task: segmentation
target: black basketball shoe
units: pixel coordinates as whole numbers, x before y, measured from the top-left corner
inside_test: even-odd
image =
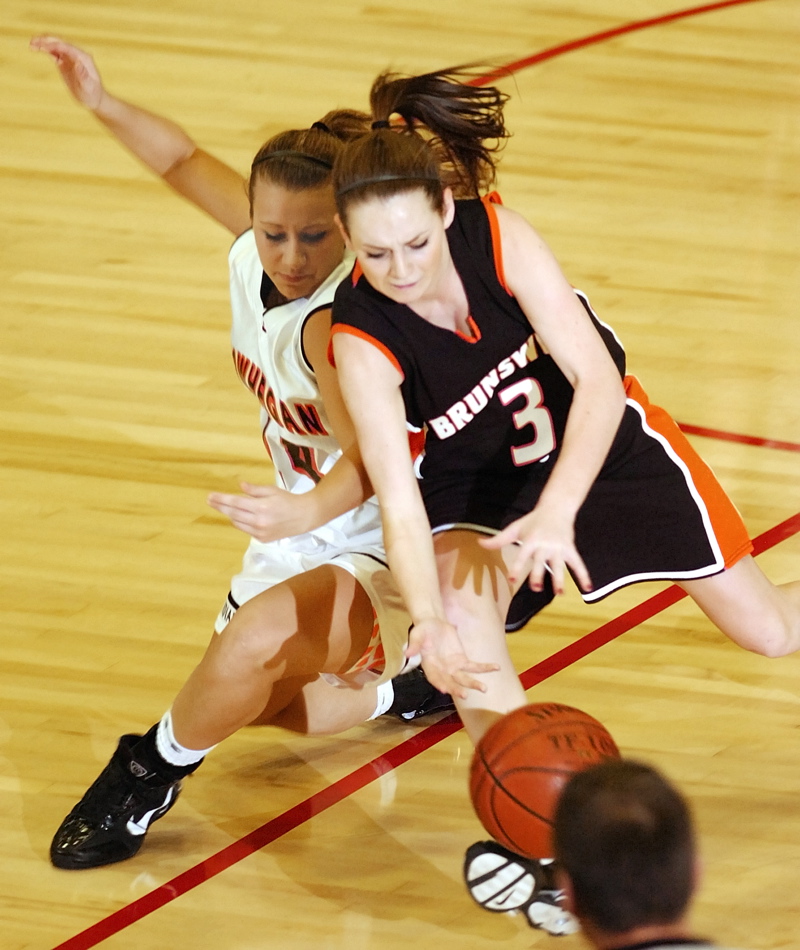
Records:
[[[402,674],[393,679],[394,699],[386,714],[396,716],[405,721],[411,721],[435,713],[454,710],[455,706],[450,695],[439,691],[429,683],[421,667],[416,667],[410,671]]]
[[[174,805],[181,788],[180,776],[194,770],[200,763],[184,769],[171,769],[168,765],[157,772],[141,754],[134,755],[133,747],[141,745],[142,735],[123,735],[110,761],[80,801],[64,820],[55,835],[50,848],[50,857],[54,866],[65,869],[79,869],[99,867],[133,857],[141,847],[150,824],[165,814]]]
[[[556,936],[576,933],[580,929],[577,920],[563,905],[564,895],[555,885],[552,862],[541,862],[521,856],[492,841],[481,841],[470,846],[466,852],[463,871],[466,885],[471,897],[483,908],[496,913],[523,912],[530,926]]]
[[[534,616],[551,602],[555,596],[551,577],[548,573],[544,579],[542,591],[532,591],[526,580],[513,597],[509,606],[505,622],[505,632],[510,633],[518,631],[528,623]]]

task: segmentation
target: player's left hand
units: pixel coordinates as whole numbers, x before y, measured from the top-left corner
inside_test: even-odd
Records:
[[[514,521],[498,534],[490,538],[481,539],[480,544],[489,549],[499,549],[512,543],[517,546],[508,574],[509,582],[513,585],[527,576],[529,584],[534,591],[542,591],[545,572],[552,574],[553,588],[556,594],[562,594],[564,590],[566,568],[570,569],[582,591],[587,592],[592,590],[592,582],[588,570],[575,545],[573,520],[563,516],[549,508],[537,507],[527,515]]]
[[[245,495],[211,493],[207,499],[210,506],[228,517],[235,527],[262,542],[267,542],[304,533],[308,528],[308,510],[307,501],[303,495],[296,495],[275,486],[260,486],[244,482],[240,485]]]

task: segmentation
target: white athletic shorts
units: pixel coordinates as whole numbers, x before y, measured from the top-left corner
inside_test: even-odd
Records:
[[[411,622],[386,563],[385,552],[381,544],[362,543],[357,550],[344,550],[312,533],[265,544],[252,538],[243,560],[243,570],[232,578],[230,592],[215,623],[215,631],[221,634],[240,605],[259,594],[290,578],[324,565],[340,567],[350,573],[366,592],[372,604],[376,623],[368,650],[350,671],[341,675],[321,674],[327,681],[340,686],[360,685],[364,682],[380,683],[391,679],[418,664],[418,657],[410,661],[404,656]],[[382,664],[383,668],[376,679],[375,668]]]

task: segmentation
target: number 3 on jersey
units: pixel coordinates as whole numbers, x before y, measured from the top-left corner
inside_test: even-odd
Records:
[[[534,427],[535,437],[533,441],[520,446],[511,447],[511,452],[514,464],[520,467],[541,460],[552,452],[556,444],[552,418],[548,410],[543,406],[544,398],[540,383],[535,378],[527,377],[498,392],[499,400],[506,406],[519,397],[524,397],[525,403],[521,409],[514,411],[512,417],[516,428],[521,430],[530,425]]]

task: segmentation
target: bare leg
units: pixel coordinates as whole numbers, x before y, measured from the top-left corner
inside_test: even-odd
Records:
[[[488,551],[478,544],[479,535],[470,531],[448,531],[436,535],[434,541],[441,588],[447,617],[457,628],[467,655],[475,661],[499,664],[500,670],[477,676],[488,686],[485,693],[472,689],[465,700],[454,698],[459,714],[472,741],[476,743],[492,723],[508,712],[525,705],[528,701],[507,649],[504,622],[511,596],[506,574],[506,566],[500,552]]]
[[[377,701],[376,687],[367,685],[360,689],[347,687],[341,688],[331,685],[322,679],[318,678],[302,687],[286,706],[266,720],[259,716],[250,725],[273,725],[304,735],[313,736],[336,735],[364,722],[375,712]]]
[[[747,556],[725,572],[703,579],[681,582],[680,586],[692,597],[708,617],[733,641],[748,650],[771,657],[783,656],[800,649],[800,580],[777,587],[765,576],[752,557]]]
[[[347,571],[328,565],[276,586],[241,607],[222,634],[214,637],[205,655],[175,700],[169,720],[160,722],[141,737],[123,735],[108,765],[58,828],[51,845],[50,858],[56,866],[69,869],[97,867],[129,858],[138,853],[150,824],[168,812],[178,796],[181,778],[198,767],[205,751],[251,721],[283,722],[293,728],[308,727],[311,722],[322,722],[328,730],[343,729],[370,715],[375,707],[376,687],[360,690],[328,688],[328,694],[315,685],[319,672],[345,673],[364,652],[373,631],[373,608],[364,590]],[[348,694],[373,694],[360,709]],[[166,732],[168,758],[159,748],[159,733]]]
[[[316,680],[320,672],[338,673],[347,670],[365,651],[374,625],[370,599],[352,575],[342,569],[328,565],[285,581],[242,605],[222,634],[214,637],[205,654],[176,698],[172,708],[172,725],[177,742],[189,749],[208,749],[251,722],[270,723]],[[310,698],[342,702],[335,694],[349,692],[329,687],[329,694],[310,691]],[[373,696],[355,704],[358,711],[373,702],[363,721],[375,708],[373,688],[359,691]],[[303,715],[295,707],[295,714],[286,719],[301,727]]]

